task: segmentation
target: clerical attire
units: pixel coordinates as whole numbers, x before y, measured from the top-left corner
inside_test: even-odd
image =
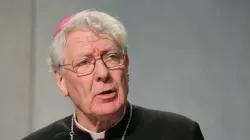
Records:
[[[126,111],[124,115],[121,120],[109,129],[100,133],[92,132],[82,126],[74,119],[74,115],[69,116],[53,123],[48,126],[30,134],[30,135],[21,140],[82,140],[138,140],[204,140],[204,139],[198,124],[190,119],[180,115],[168,112],[147,109],[145,108],[133,105],[133,106],[128,104]]]

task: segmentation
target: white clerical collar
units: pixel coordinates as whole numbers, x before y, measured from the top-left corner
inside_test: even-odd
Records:
[[[77,122],[76,115],[74,115],[74,122],[77,128],[85,132],[88,132],[91,136],[93,140],[104,139],[105,139],[105,132],[107,131],[98,132],[100,133],[94,132],[93,132],[84,127],[80,124]],[[117,123],[112,126],[113,127],[119,123],[125,115],[126,110],[126,106],[124,109],[124,111],[123,115]]]
[[[105,137],[105,131],[99,132],[100,133],[94,132],[93,132],[84,127],[77,122],[76,117],[75,115],[74,121],[77,128],[83,131],[88,132],[91,136],[93,140],[104,139]]]
[[[98,133],[97,132],[93,132],[84,127],[80,124],[78,123],[76,119],[76,115],[74,115],[74,121],[77,128],[85,132],[88,132],[91,136],[93,140],[104,139],[105,139],[105,134],[106,130]],[[122,116],[118,122],[111,127],[111,128],[118,124],[122,119],[125,115],[127,107],[124,107],[123,115]]]

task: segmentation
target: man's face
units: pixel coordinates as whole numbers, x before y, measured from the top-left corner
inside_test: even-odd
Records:
[[[125,61],[125,64],[115,69],[110,69],[106,67],[104,63],[101,59],[97,59],[93,70],[90,74],[81,76],[72,71],[72,67],[70,65],[65,67],[64,75],[62,77],[57,74],[57,81],[60,88],[65,96],[69,95],[74,103],[78,109],[86,114],[91,115],[109,115],[114,113],[123,107],[127,99],[128,89],[128,79],[127,75],[128,71],[128,61]],[[65,51],[64,64],[68,64],[72,63],[72,61],[86,56],[90,57],[99,58],[108,53],[122,50],[116,43],[103,34],[95,35],[91,30],[87,29],[75,29],[68,33]]]

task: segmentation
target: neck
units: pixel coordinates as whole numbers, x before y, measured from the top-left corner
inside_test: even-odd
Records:
[[[125,112],[126,108],[126,104],[120,108],[117,112],[111,115],[101,116],[101,117],[99,116],[87,115],[80,110],[78,109],[76,109],[76,119],[79,124],[90,131],[95,132],[101,132],[106,130],[110,128],[120,120],[123,116]]]

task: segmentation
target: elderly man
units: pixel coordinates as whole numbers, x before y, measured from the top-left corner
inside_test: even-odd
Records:
[[[58,85],[64,96],[69,96],[75,105],[75,110],[72,115],[55,122],[50,125],[32,133],[22,140],[125,140],[202,140],[204,139],[197,123],[183,116],[167,112],[152,110],[134,105],[127,101],[129,74],[128,70],[129,62],[129,58],[127,54],[126,41],[126,32],[124,26],[116,19],[102,12],[91,10],[86,10],[66,18],[58,27],[54,35],[54,39],[50,49],[49,63],[53,71]]]

